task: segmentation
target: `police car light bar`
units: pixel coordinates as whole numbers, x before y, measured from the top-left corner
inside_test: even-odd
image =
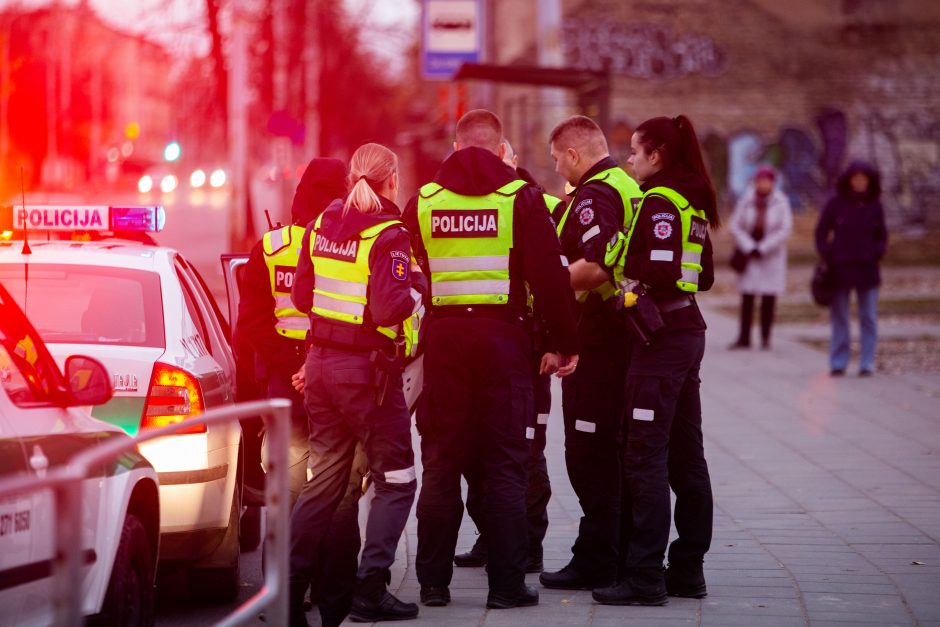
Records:
[[[25,229],[41,231],[120,231],[159,232],[165,227],[165,209],[161,206],[102,206],[28,205],[18,207],[10,206],[0,207],[0,230],[21,230]]]

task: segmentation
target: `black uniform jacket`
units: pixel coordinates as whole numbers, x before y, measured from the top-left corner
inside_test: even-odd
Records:
[[[625,217],[625,209],[619,193],[607,183],[600,181],[588,181],[592,176],[618,165],[611,157],[605,157],[590,168],[582,177],[574,191],[570,210],[560,235],[563,252],[571,263],[583,259],[600,265],[609,271],[604,264],[606,247],[615,235],[623,229]],[[598,294],[590,293],[580,308],[578,332],[583,343],[594,345],[610,345],[612,336],[624,337],[626,333],[621,316],[609,302],[604,302]],[[559,208],[558,216],[563,215],[563,209]]]
[[[662,196],[654,195],[646,198],[637,217],[627,252],[624,273],[629,278],[638,280],[648,286],[648,292],[655,302],[664,303],[676,300],[688,295],[677,287],[676,282],[681,278],[682,230],[679,212],[672,202]],[[640,186],[644,192],[654,187],[661,186],[673,189],[681,194],[697,209],[710,209],[711,202],[706,183],[696,174],[677,169],[661,170]],[[663,318],[670,329],[705,329],[705,323],[697,307],[688,307],[663,314]],[[699,277],[699,291],[707,291],[714,283],[713,249],[710,239],[706,233],[703,248],[701,264],[703,269]]]
[[[369,260],[370,275],[364,328],[383,326],[389,327],[399,324],[413,313],[414,299],[411,293],[412,287],[422,295],[426,294],[428,282],[423,274],[414,272],[409,268],[411,259],[410,234],[402,227],[391,227],[381,233],[372,247]],[[343,200],[335,200],[324,212],[320,232],[322,236],[334,242],[340,243],[357,238],[364,229],[389,220],[401,219],[399,208],[387,199],[381,197],[383,208],[381,212],[374,214],[364,214],[352,208],[343,216]],[[313,290],[315,285],[314,264],[309,252],[314,220],[308,226],[303,238],[301,254],[292,291],[292,299],[295,306],[301,312],[310,313],[313,302]],[[343,324],[311,315],[311,324]]]
[[[567,355],[578,354],[575,303],[567,269],[562,263],[560,246],[539,188],[527,184],[515,195],[513,223],[513,246],[509,258],[510,281],[510,306],[524,312],[526,305],[526,283],[532,292],[542,314],[556,350]],[[467,196],[484,196],[519,178],[514,170],[489,151],[474,146],[456,152],[446,158],[433,181],[454,193]],[[417,209],[418,197],[414,196],[407,205],[403,217],[410,231],[416,235],[414,242],[416,256],[427,272],[427,253],[420,236]],[[478,312],[484,308],[506,308],[506,304],[473,307]]]

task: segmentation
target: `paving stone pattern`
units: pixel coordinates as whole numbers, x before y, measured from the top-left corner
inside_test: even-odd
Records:
[[[456,569],[451,589],[453,602],[446,608],[422,608],[415,625],[657,625],[901,625],[940,626],[940,374],[853,376],[829,378],[825,355],[798,341],[799,331],[778,330],[773,350],[726,351],[735,333],[735,321],[706,310],[709,343],[702,374],[705,435],[716,506],[713,546],[704,563],[709,595],[703,600],[673,599],[664,607],[608,607],[593,603],[590,592],[541,591],[539,606],[503,611],[485,610],[486,580],[482,569]],[[566,476],[559,388],[556,384],[547,451],[554,494],[549,509],[551,523],[545,545],[545,567],[552,571],[567,564],[581,511]],[[417,601],[419,587],[413,570],[417,523],[412,515],[400,548],[391,586],[403,600]],[[457,551],[467,550],[475,539],[472,523],[465,518]],[[527,575],[528,583],[538,586],[537,575]]]

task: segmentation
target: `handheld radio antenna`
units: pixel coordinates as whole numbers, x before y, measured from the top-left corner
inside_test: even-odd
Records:
[[[25,182],[23,165],[20,166],[21,182],[21,194],[23,217],[24,240],[22,254],[27,255],[31,254],[31,249],[28,240],[28,222],[26,213],[25,198]]]

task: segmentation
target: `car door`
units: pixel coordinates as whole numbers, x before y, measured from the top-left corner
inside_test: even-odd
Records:
[[[32,544],[32,534],[16,530],[17,513],[30,510],[31,497],[27,495],[12,498],[0,497],[0,624],[15,624],[21,621],[25,608],[25,596],[21,594],[22,586],[30,584]],[[14,407],[4,391],[0,391],[0,479],[25,472],[28,466],[23,446],[9,420],[8,414]],[[9,377],[2,355],[0,355],[0,378]]]

